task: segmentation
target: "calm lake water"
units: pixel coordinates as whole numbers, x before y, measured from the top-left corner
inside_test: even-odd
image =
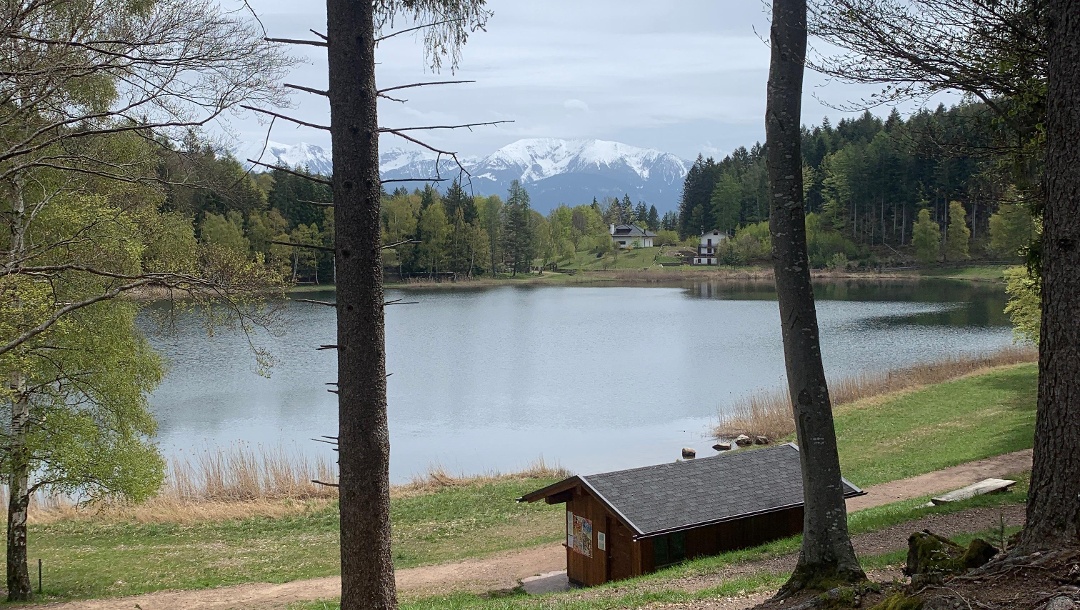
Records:
[[[516,287],[388,292],[388,298],[404,297],[419,304],[389,307],[386,320],[392,479],[401,483],[437,464],[454,473],[468,474],[519,469],[540,458],[578,472],[590,473],[674,460],[685,445],[711,455],[709,428],[735,400],[756,391],[782,388],[785,382],[778,310],[772,286],[701,283],[679,287]],[[247,340],[237,332],[221,331],[209,338],[196,318],[180,319],[176,333],[151,339],[170,362],[169,374],[150,400],[160,425],[159,442],[167,456],[243,442],[330,456],[330,448],[311,439],[336,433],[336,397],[324,385],[336,379],[335,353],[314,348],[334,341],[334,311],[322,306],[290,302],[284,311],[282,335],[256,338],[278,361],[269,378],[259,376]],[[944,355],[989,351],[1012,343],[1001,288],[946,282],[904,284],[848,282],[816,286],[826,372],[831,378],[934,360]]]

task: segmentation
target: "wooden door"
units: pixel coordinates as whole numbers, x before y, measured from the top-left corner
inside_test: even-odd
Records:
[[[608,516],[606,520],[607,530],[606,542],[607,572],[608,580],[618,580],[633,577],[632,546],[632,540],[630,530],[621,524],[618,520]]]

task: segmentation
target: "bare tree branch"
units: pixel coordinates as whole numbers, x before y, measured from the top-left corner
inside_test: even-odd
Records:
[[[332,184],[330,180],[316,177],[280,166],[265,163],[248,158],[246,160],[250,163],[276,170],[282,171],[286,173],[310,180],[310,181],[323,184],[330,185]]]
[[[240,107],[248,110],[289,121],[296,124],[326,131],[328,131],[331,127],[308,122],[272,111],[251,106],[241,104]]]
[[[460,23],[465,21],[463,19],[454,18],[421,25],[397,31],[380,37],[376,37],[375,42],[377,43],[387,39],[407,33],[424,29],[436,27],[453,23]]]
[[[316,89],[299,85],[285,83],[283,86],[287,88],[293,89],[305,92],[323,96],[327,96],[329,91]]]
[[[316,245],[300,244],[273,240],[269,240],[271,244],[287,246],[308,249],[330,252],[335,252],[334,248],[330,247]]]
[[[323,41],[315,41],[299,39],[273,38],[268,37],[263,39],[269,42],[299,45],[305,45],[321,47],[327,47],[327,42]]]

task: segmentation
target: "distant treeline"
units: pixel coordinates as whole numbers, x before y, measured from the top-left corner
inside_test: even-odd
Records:
[[[967,104],[921,111],[905,119],[894,110],[885,121],[871,114],[803,129],[804,174],[811,262],[815,267],[961,259],[975,257],[1012,258],[1030,241],[1035,226],[1014,184],[1017,172],[1002,166],[1005,133],[981,104]],[[679,211],[660,215],[655,206],[625,196],[558,206],[545,217],[531,208],[527,190],[515,181],[505,196],[474,196],[457,180],[443,194],[430,185],[412,190],[399,188],[383,195],[382,221],[386,270],[403,277],[455,274],[462,277],[520,272],[554,262],[564,262],[583,252],[602,254],[613,248],[608,225],[630,222],[657,233],[656,244],[690,243],[701,232],[719,229],[733,237],[719,247],[720,262],[731,265],[767,259],[769,250],[767,186],[764,145],[756,144],[749,149],[741,147],[719,161],[699,156],[686,175]],[[166,183],[196,185],[169,187],[165,207],[193,224],[199,241],[224,246],[260,260],[296,282],[333,282],[333,213],[331,191],[325,180],[300,168],[250,174],[233,158],[198,149],[164,157],[159,171]]]
[[[582,251],[604,253],[612,248],[608,225],[632,222],[658,233],[660,242],[676,242],[677,216],[673,211],[661,216],[655,207],[644,202],[633,203],[628,196],[556,208],[546,217],[531,209],[528,191],[515,181],[505,196],[474,196],[456,180],[444,194],[429,185],[411,190],[401,187],[382,196],[382,244],[392,246],[383,252],[386,270],[402,277],[439,276],[451,273],[464,277],[497,273],[513,274],[568,258]],[[245,172],[236,160],[205,151],[177,156],[177,163],[164,172],[198,173],[200,186],[171,189],[165,206],[193,221],[199,241],[227,247],[262,260],[296,282],[333,282],[333,214],[331,188],[301,168],[257,174]]]
[[[1013,168],[1003,168],[1002,151],[1016,144],[983,104],[965,103],[949,108],[939,105],[935,111],[922,110],[904,120],[895,108],[885,121],[867,112],[858,118],[841,120],[834,128],[826,118],[819,127],[803,128],[803,154],[806,208],[816,231],[835,243],[833,250],[851,256],[868,256],[870,246],[880,253],[915,244],[915,226],[923,211],[940,233],[939,250],[928,257],[949,256],[945,248],[950,224],[962,223],[970,233],[963,250],[979,256],[1014,257],[1024,239],[1001,235],[1003,228],[1023,233],[1031,227],[1003,227],[991,220],[1004,204],[1007,216],[1018,202]],[[748,149],[741,147],[719,161],[699,156],[686,176],[678,214],[678,232],[684,237],[715,229],[737,236],[740,230],[768,220],[768,208],[765,148],[760,142]],[[999,240],[993,240],[996,225]]]

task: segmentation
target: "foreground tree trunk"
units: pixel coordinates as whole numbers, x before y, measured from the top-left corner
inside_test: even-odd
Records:
[[[1080,544],[1080,372],[1080,203],[1080,90],[1080,4],[1064,0],[1052,0],[1049,4],[1049,69],[1046,135],[1045,203],[1042,242],[1042,312],[1039,351],[1039,384],[1033,469],[1027,507],[1027,523],[1017,549],[1030,552],[1064,544]]]
[[[771,196],[770,225],[788,383],[793,405],[802,471],[805,504],[803,540],[797,567],[778,595],[783,596],[804,588],[824,588],[837,582],[857,582],[865,579],[848,536],[845,505],[830,400],[821,358],[818,325],[808,263],[804,212],[800,120],[803,71],[806,46],[806,0],[774,0],[771,31],[772,51],[767,95],[766,126],[768,176]]]
[[[381,184],[378,169],[378,138],[374,52],[374,22],[372,1],[327,0],[327,24],[332,153],[337,291],[337,330],[339,417],[341,604],[342,610],[381,610],[397,608],[391,549],[389,490],[389,437],[387,425],[382,271],[379,217]]]
[[[33,592],[29,575],[27,555],[27,515],[29,503],[29,484],[30,462],[27,445],[27,428],[30,407],[25,376],[22,372],[15,372],[11,374],[10,389],[12,393],[7,445],[4,449],[6,457],[8,492],[8,503],[6,541],[6,583],[9,602],[32,600]],[[9,196],[12,208],[10,217],[11,241],[10,260],[17,265],[26,255],[26,235],[27,229],[26,208],[23,196],[24,180],[17,172],[10,181]],[[22,306],[21,298],[15,293],[12,311],[18,312]]]
[[[26,393],[25,380],[21,374],[16,374],[12,382],[14,397],[11,404],[10,432],[8,452],[8,485],[9,497],[7,517],[7,553],[6,557],[8,601],[30,601],[34,595],[29,575],[27,556],[27,517],[29,501],[29,458],[26,445],[27,425],[29,417],[29,401]]]

